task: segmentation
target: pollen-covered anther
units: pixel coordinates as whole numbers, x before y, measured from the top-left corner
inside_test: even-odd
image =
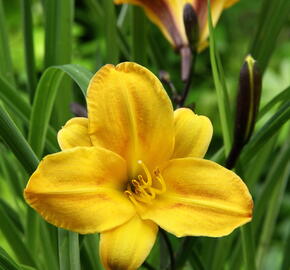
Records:
[[[142,168],[145,174],[145,178],[141,174],[136,177],[136,179],[132,179],[128,184],[127,189],[125,193],[134,204],[138,207],[140,203],[147,204],[152,202],[156,197],[156,196],[165,192],[166,188],[164,180],[159,169],[157,167],[153,172],[153,177],[144,163],[139,159],[138,163]]]

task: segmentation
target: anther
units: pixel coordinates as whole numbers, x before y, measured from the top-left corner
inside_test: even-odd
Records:
[[[153,171],[153,174],[154,178],[152,179],[151,173],[150,172],[144,163],[140,160],[138,160],[138,163],[142,168],[146,176],[146,178],[141,175],[141,174],[137,176],[137,178],[131,180],[128,185],[126,190],[125,193],[127,195],[134,205],[140,207],[139,203],[143,203],[148,204],[152,202],[155,199],[156,195],[165,192],[166,188],[164,180],[159,169],[158,168]],[[154,186],[156,187],[153,187],[153,179],[154,179]],[[155,186],[156,183],[157,186]]]

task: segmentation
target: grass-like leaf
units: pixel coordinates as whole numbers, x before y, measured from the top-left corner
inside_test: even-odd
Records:
[[[271,139],[274,134],[278,132],[281,127],[289,120],[290,116],[290,101],[285,101],[281,106],[277,112],[269,119],[259,131],[255,134],[254,135],[250,141],[245,147],[240,159],[245,165],[248,162],[254,157],[256,152],[270,139]]]
[[[72,232],[62,229],[58,228],[59,254],[59,258],[60,270],[80,270],[80,266],[79,247],[79,238],[77,233]]]
[[[104,16],[105,35],[106,49],[106,63],[115,64],[119,63],[119,55],[120,53],[118,44],[118,40],[117,21],[115,7],[113,1],[102,0],[104,13],[107,16]]]
[[[30,93],[30,99],[32,102],[36,88],[37,82],[35,64],[34,44],[33,41],[33,28],[31,0],[21,0],[22,16],[24,40],[25,59],[26,69],[27,79],[27,83],[28,89]]]
[[[4,249],[0,247],[0,269],[7,270],[21,270],[21,269],[7,253]]]
[[[74,0],[43,0],[44,5],[45,27],[45,67],[49,67],[55,65],[62,65],[71,63],[72,53],[72,29],[74,13]],[[62,91],[58,93],[56,101],[53,121],[55,127],[59,128],[64,121],[68,120],[72,116],[69,105],[72,103],[73,97],[71,84],[69,80],[64,80],[62,83]]]
[[[0,35],[0,75],[1,75],[10,82],[10,83],[15,84],[15,82],[13,72],[11,56],[7,31],[5,16],[4,11],[3,0],[0,0],[0,30],[1,28]]]
[[[18,259],[20,263],[26,264],[31,266],[35,266],[36,264],[34,260],[32,255],[22,239],[22,236],[19,231],[10,218],[7,214],[6,210],[0,203],[0,214],[1,218],[0,223],[0,228],[6,238],[7,241],[10,245]]]
[[[228,154],[230,150],[231,146],[232,138],[231,130],[232,122],[231,118],[232,116],[225,80],[223,70],[219,56],[216,47],[213,27],[210,9],[210,1],[208,1],[208,21],[209,29],[210,35],[209,33],[210,47],[210,57],[215,87],[217,95],[217,99],[222,130],[223,137],[225,150],[226,154]]]
[[[41,159],[45,143],[46,135],[56,95],[62,78],[64,74],[52,68],[48,68],[44,73],[38,85],[34,101],[32,108],[29,131],[28,141],[36,154]]]
[[[12,111],[23,121],[24,125],[28,127],[29,125],[29,120],[31,112],[31,107],[28,101],[21,95],[20,95],[18,90],[16,89],[10,84],[2,77],[0,75],[0,97],[3,101],[6,106]],[[47,149],[48,147],[49,152],[55,152],[58,150],[56,142],[56,133],[54,129],[50,127],[48,129],[48,139],[46,143]]]
[[[257,27],[256,33],[251,44],[249,51],[258,62],[262,72],[266,69],[270,59],[275,49],[278,37],[286,21],[289,16],[290,4],[290,0],[278,0],[274,1],[268,0],[264,0],[263,5],[261,9],[259,21]]]
[[[0,104],[0,125],[1,127],[0,132],[0,136],[3,140],[10,148],[19,161],[23,166],[27,172],[27,173],[31,174],[36,168],[38,164],[38,160],[37,157],[23,136],[12,120],[8,114]]]

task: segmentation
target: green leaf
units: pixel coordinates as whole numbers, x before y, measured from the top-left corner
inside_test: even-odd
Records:
[[[84,96],[86,97],[86,94],[88,86],[90,81],[93,76],[93,73],[81,66],[74,64],[67,64],[69,65],[56,66],[53,68],[59,69],[66,73],[67,75],[71,77],[71,78],[81,89]]]
[[[79,247],[79,238],[77,233],[72,232],[62,229],[58,228],[58,238],[59,244],[58,242],[59,250],[59,258],[60,270],[81,270],[80,266]]]
[[[236,235],[232,233],[231,235],[221,238],[217,239],[216,241],[216,245],[214,251],[214,255],[210,262],[209,263],[211,264],[211,268],[210,269],[214,270],[218,270],[223,269],[224,264],[226,259],[228,255],[231,251],[232,244],[236,238]]]
[[[254,232],[257,232],[261,225],[263,216],[268,210],[266,206],[268,203],[276,186],[278,185],[278,179],[282,180],[281,175],[287,164],[289,160],[290,152],[290,147],[287,141],[278,154],[273,162],[270,170],[269,170],[260,194],[256,201],[253,224],[254,228]]]
[[[260,111],[258,117],[258,119],[260,119],[268,112],[278,104],[285,100],[289,100],[290,98],[290,86],[278,94],[263,107]]]
[[[140,7],[134,7],[136,6],[132,7],[132,21],[131,25],[132,31],[131,61],[133,61],[145,66],[146,66],[147,60],[147,44],[146,46],[147,40],[146,34],[147,26],[147,22],[143,12]]]
[[[19,166],[19,164],[11,154],[9,150],[5,147],[1,145],[0,146],[0,151],[2,155],[0,155],[0,172],[2,168],[2,170],[4,177],[5,180],[7,180],[8,184],[11,188],[11,190],[13,194],[12,196],[16,199],[24,197],[23,196],[23,189],[26,183],[25,182],[25,177],[22,176],[25,172],[20,169],[24,169]]]
[[[0,247],[0,269],[3,270],[21,270],[21,269],[13,260],[6,252],[3,248]]]
[[[37,157],[23,136],[10,117],[0,104],[0,125],[1,127],[0,132],[0,136],[4,141],[10,148],[16,157],[23,166],[27,172],[27,173],[31,174],[36,168],[38,164],[38,160]]]
[[[15,84],[13,73],[12,63],[10,51],[8,35],[6,26],[6,22],[3,4],[3,0],[0,0],[0,30],[1,28],[0,35],[0,75],[1,75],[6,79],[13,85]]]
[[[61,82],[65,73],[71,77],[80,87],[84,95],[86,95],[86,91],[90,80],[92,76],[92,73],[85,69],[77,65],[65,65],[61,66],[57,66],[49,68],[45,71],[38,85],[32,109],[29,133],[29,142],[32,148],[40,159],[42,155],[46,138],[46,134],[51,116],[53,107],[57,93],[60,88]]]
[[[290,169],[290,163],[288,159],[287,164],[280,173],[279,177],[275,179],[277,183],[274,188],[272,192],[271,197],[268,197],[269,203],[266,214],[265,220],[262,228],[260,241],[257,253],[257,262],[260,269],[264,269],[263,260],[265,256],[271,240],[276,224],[282,201],[286,188],[289,179]]]
[[[199,270],[204,270],[206,269],[200,256],[197,251],[197,250],[194,249],[192,253],[192,256],[189,256],[189,261],[191,265],[194,268],[192,269]]]
[[[28,128],[29,124],[29,121],[31,112],[31,108],[27,100],[20,94],[19,93],[21,92],[16,89],[10,84],[0,75],[0,97],[3,101],[5,105],[15,113],[24,123]],[[48,139],[46,143],[47,149],[48,147],[49,152],[57,152],[58,150],[57,144],[56,141],[56,133],[54,129],[50,127],[48,129]]]
[[[24,229],[19,217],[19,215],[7,202],[0,198],[0,204],[2,207],[2,208],[6,210],[6,213],[9,218],[14,225],[20,233],[24,233]]]
[[[82,260],[82,264],[84,264],[90,266],[90,268],[82,266],[86,269],[96,269],[100,270],[103,269],[102,265],[100,261],[99,252],[99,235],[97,234],[87,234],[89,235],[85,235],[84,238],[82,246],[82,251],[84,251],[86,255],[86,260]]]
[[[62,65],[71,63],[72,53],[72,46],[73,42],[72,35],[74,11],[74,0],[44,0],[45,31],[45,66],[49,67],[53,65]],[[62,81],[62,91],[58,92],[56,100],[53,121],[56,128],[60,128],[63,123],[73,116],[70,111],[70,105],[73,99],[71,83],[67,80]]]
[[[241,160],[243,164],[245,164],[251,160],[255,155],[260,148],[270,139],[271,139],[274,134],[278,132],[281,127],[289,120],[290,116],[290,101],[286,100],[279,109],[264,125],[252,138],[248,144],[245,147],[240,159]]]
[[[28,141],[38,158],[41,158],[45,144],[46,134],[48,128],[51,115],[57,92],[63,76],[64,74],[52,68],[48,68],[43,74],[39,82],[36,92],[35,97],[32,108],[29,131]]]
[[[250,223],[245,225],[240,228],[241,237],[243,253],[243,257],[245,261],[245,269],[250,270],[255,270],[256,268],[255,255],[256,251],[254,243],[254,239],[252,231],[252,224]]]
[[[116,64],[119,63],[119,53],[118,40],[117,21],[115,7],[113,1],[103,0],[102,3],[103,3],[104,13],[107,16],[104,16],[104,20],[103,24],[105,28],[105,32],[106,52],[106,63],[112,64]]]
[[[282,29],[289,16],[290,4],[290,0],[278,0],[274,1],[268,0],[264,0],[261,8],[259,21],[257,26],[257,30],[252,41],[249,51],[258,62],[262,72],[266,69],[270,59],[274,51],[276,46],[277,40]]]
[[[208,21],[210,33],[209,35],[210,45],[210,57],[214,81],[217,97],[219,112],[222,129],[223,138],[225,150],[226,154],[228,154],[231,148],[232,136],[231,131],[232,115],[230,107],[229,99],[227,91],[225,79],[221,63],[216,47],[213,27],[210,9],[210,1],[208,0]]]
[[[290,258],[289,254],[290,246],[290,226],[288,226],[288,235],[286,239],[285,238],[284,246],[284,250],[282,258],[283,258],[281,269],[282,270],[289,270],[290,268]]]
[[[18,259],[20,263],[26,264],[31,266],[35,266],[36,265],[34,260],[27,247],[24,243],[22,239],[22,236],[19,231],[10,218],[7,214],[6,209],[5,210],[1,204],[0,205],[0,217],[1,215],[0,224],[0,229],[2,232],[8,243],[9,243]]]
[[[27,80],[28,89],[30,93],[30,99],[32,102],[36,88],[37,82],[35,66],[34,46],[33,39],[33,26],[31,10],[31,0],[21,0],[22,16],[23,33],[24,39],[25,61],[26,68]]]
[[[265,167],[271,158],[271,153],[274,151],[274,147],[277,142],[277,136],[276,134],[273,138],[266,142],[264,144],[255,155],[253,158],[252,162],[248,164],[244,175],[243,178],[250,190],[251,192],[251,190],[255,191],[254,186],[255,188],[255,185],[258,181],[263,173],[264,173]]]

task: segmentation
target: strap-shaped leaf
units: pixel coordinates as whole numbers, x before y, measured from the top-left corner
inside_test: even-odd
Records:
[[[29,132],[29,142],[33,150],[34,150],[38,157],[41,157],[43,152],[47,133],[49,125],[49,121],[51,117],[52,111],[58,90],[62,80],[65,73],[70,76],[72,80],[78,84],[84,95],[86,95],[86,90],[88,86],[92,73],[81,67],[76,65],[65,65],[61,66],[57,66],[48,68],[43,74],[38,85],[33,104],[32,109]]]

